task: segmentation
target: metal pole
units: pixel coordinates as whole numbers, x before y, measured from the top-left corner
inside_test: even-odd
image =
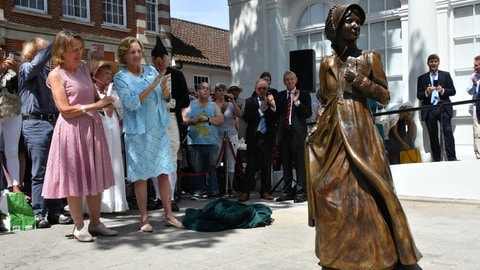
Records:
[[[225,188],[225,194],[227,197],[228,193],[229,182],[228,175],[228,156],[227,158],[228,150],[229,146],[230,146],[228,133],[226,130],[224,133],[224,138],[223,142],[224,146],[224,153],[223,151],[224,159],[224,170]]]
[[[440,134],[441,160],[446,161],[444,160],[448,160],[446,157],[446,150],[444,138],[444,129],[443,131],[444,125],[443,117],[444,109],[443,104],[440,104]]]

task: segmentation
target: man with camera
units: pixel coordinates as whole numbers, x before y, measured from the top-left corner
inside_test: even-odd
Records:
[[[442,161],[442,156],[440,142],[438,135],[438,123],[441,123],[443,131],[445,146],[445,150],[448,161],[457,161],[455,149],[455,140],[453,134],[451,123],[451,119],[453,116],[453,108],[449,104],[451,101],[449,97],[455,95],[456,91],[451,77],[449,72],[439,70],[438,68],[440,61],[439,56],[435,54],[430,54],[427,59],[427,64],[429,68],[428,72],[418,77],[417,84],[417,97],[421,102],[421,106],[427,106],[441,104],[443,105],[427,109],[421,110],[421,120],[425,121],[428,131],[431,150],[434,161]]]

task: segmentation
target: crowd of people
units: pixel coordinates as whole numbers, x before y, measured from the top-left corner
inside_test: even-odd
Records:
[[[3,167],[2,187],[7,187],[13,192],[24,192],[34,211],[37,228],[48,228],[53,224],[74,224],[73,235],[80,242],[94,241],[93,235],[115,236],[117,232],[106,227],[100,220],[101,213],[125,213],[130,207],[126,192],[127,186],[133,186],[136,205],[140,212],[139,230],[143,232],[153,232],[148,213],[151,196],[164,211],[165,225],[180,228],[184,227],[172,212],[180,211],[174,196],[178,190],[189,193],[192,199],[199,200],[229,195],[243,202],[249,200],[257,179],[261,178],[260,199],[273,200],[271,185],[271,169],[274,148],[278,146],[277,133],[282,128],[282,140],[291,141],[294,148],[281,148],[281,159],[286,169],[285,195],[277,201],[293,200],[304,203],[306,198],[304,169],[297,170],[297,186],[292,183],[292,167],[305,166],[299,158],[303,153],[299,136],[306,138],[306,118],[311,116],[310,93],[296,88],[297,75],[290,71],[285,72],[284,81],[287,90],[280,92],[270,87],[271,73],[263,72],[256,83],[254,93],[246,101],[238,96],[244,90],[236,84],[215,83],[213,90],[208,82],[202,82],[194,89],[188,87],[182,72],[170,66],[168,53],[159,36],[151,55],[152,66],[145,63],[143,43],[132,36],[121,40],[117,50],[117,62],[91,58],[97,48],[92,46],[84,60],[85,43],[82,36],[70,30],[61,30],[51,43],[42,38],[35,38],[25,42],[21,57],[6,56],[6,42],[0,38],[2,89],[16,97],[8,111],[2,107],[1,123]],[[237,153],[240,135],[246,136],[247,143],[246,168],[242,168]],[[177,181],[178,164],[187,164],[191,179],[179,187]],[[224,160],[225,169],[224,184],[216,173]],[[238,167],[245,172],[244,179],[237,180]],[[89,216],[88,226],[84,222],[85,213]],[[28,158],[21,159],[21,153],[26,153]],[[283,108],[276,106],[277,99]]]
[[[166,226],[182,228],[182,224],[174,215],[179,209],[175,196],[178,191],[188,192],[194,200],[232,195],[242,202],[249,201],[258,179],[260,183],[258,191],[261,199],[273,201],[271,173],[274,151],[278,151],[283,174],[283,193],[277,200],[299,203],[307,201],[307,183],[305,151],[308,118],[312,117],[312,103],[309,91],[296,88],[297,74],[287,70],[283,75],[284,90],[280,91],[271,87],[272,78],[269,72],[263,72],[252,87],[254,91],[246,100],[239,97],[243,89],[235,84],[201,82],[193,88],[189,87],[182,72],[170,66],[168,53],[159,36],[151,53],[151,65],[146,65],[143,43],[132,36],[121,40],[117,52],[118,63],[94,59],[83,59],[84,41],[80,35],[68,30],[62,30],[51,43],[39,37],[26,41],[22,52],[7,56],[5,39],[0,38],[0,51],[2,58],[0,69],[0,83],[5,96],[11,96],[10,104],[0,111],[0,129],[2,148],[3,185],[15,192],[26,191],[35,215],[37,228],[47,228],[54,224],[74,224],[73,236],[80,241],[92,241],[95,234],[112,236],[118,233],[106,227],[100,220],[100,213],[121,213],[129,210],[125,186],[132,182],[137,206],[140,211],[139,229],[143,232],[152,232],[148,214],[149,199],[152,195],[158,206],[164,209]],[[449,73],[438,69],[439,55],[433,54],[427,58],[428,72],[418,77],[417,97],[424,107],[448,102],[456,92]],[[456,160],[455,145],[451,125],[452,107],[447,104],[442,108],[429,107],[420,113],[427,127],[434,161],[443,160],[438,135],[438,122],[443,129],[447,160]],[[385,143],[391,164],[398,162],[397,152],[415,147],[413,135],[413,113],[401,113],[399,119],[387,133],[389,138]],[[328,39],[347,44],[334,50],[343,51],[339,58],[347,64],[343,74],[348,82],[364,86],[365,82],[351,74],[350,68],[359,64],[352,59],[361,56],[359,50],[333,33]],[[244,138],[247,145],[242,180],[237,182],[236,174],[242,165],[237,155],[239,138]],[[480,56],[475,61],[475,71],[468,93],[478,98],[477,82],[480,77]],[[475,153],[479,158],[478,111],[475,105],[473,112],[474,125]],[[184,164],[191,175],[188,184],[178,182],[179,164]],[[376,54],[365,55],[379,79],[383,80],[382,71],[375,67]],[[371,98],[377,93],[386,96],[377,97],[383,102],[390,98],[378,88],[366,97]],[[222,184],[217,169],[223,160],[226,169]],[[349,11],[363,24],[362,12],[355,7]],[[344,96],[356,96],[352,89],[344,88]],[[328,97],[318,96],[324,105],[328,103]],[[89,214],[89,225],[85,226],[83,216]],[[332,168],[340,164],[327,160]],[[24,187],[26,177],[31,187]],[[50,70],[49,62],[56,67]]]

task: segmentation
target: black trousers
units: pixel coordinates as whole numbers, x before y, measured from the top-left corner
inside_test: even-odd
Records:
[[[261,182],[260,193],[270,192],[272,186],[271,183],[271,168],[272,164],[273,152],[274,140],[269,138],[261,133],[257,132],[256,137],[256,142],[252,145],[248,143],[246,154],[246,165],[245,178],[240,186],[240,191],[243,193],[250,193],[252,189],[254,189],[256,183],[255,180],[255,175],[258,170],[260,170]]]

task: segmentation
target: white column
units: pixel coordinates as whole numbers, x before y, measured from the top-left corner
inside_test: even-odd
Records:
[[[438,38],[437,34],[438,30],[436,6],[435,0],[424,0],[420,1],[408,1],[408,55],[409,85],[410,96],[415,98],[415,106],[419,106],[419,101],[416,97],[417,85],[417,77],[428,71],[427,60],[428,55],[434,53],[438,53]],[[424,129],[420,120],[420,112],[418,110],[416,120],[417,133],[416,136],[416,145],[422,153],[422,161],[429,161],[430,155],[425,155],[424,143],[428,143],[428,136],[423,137]]]

